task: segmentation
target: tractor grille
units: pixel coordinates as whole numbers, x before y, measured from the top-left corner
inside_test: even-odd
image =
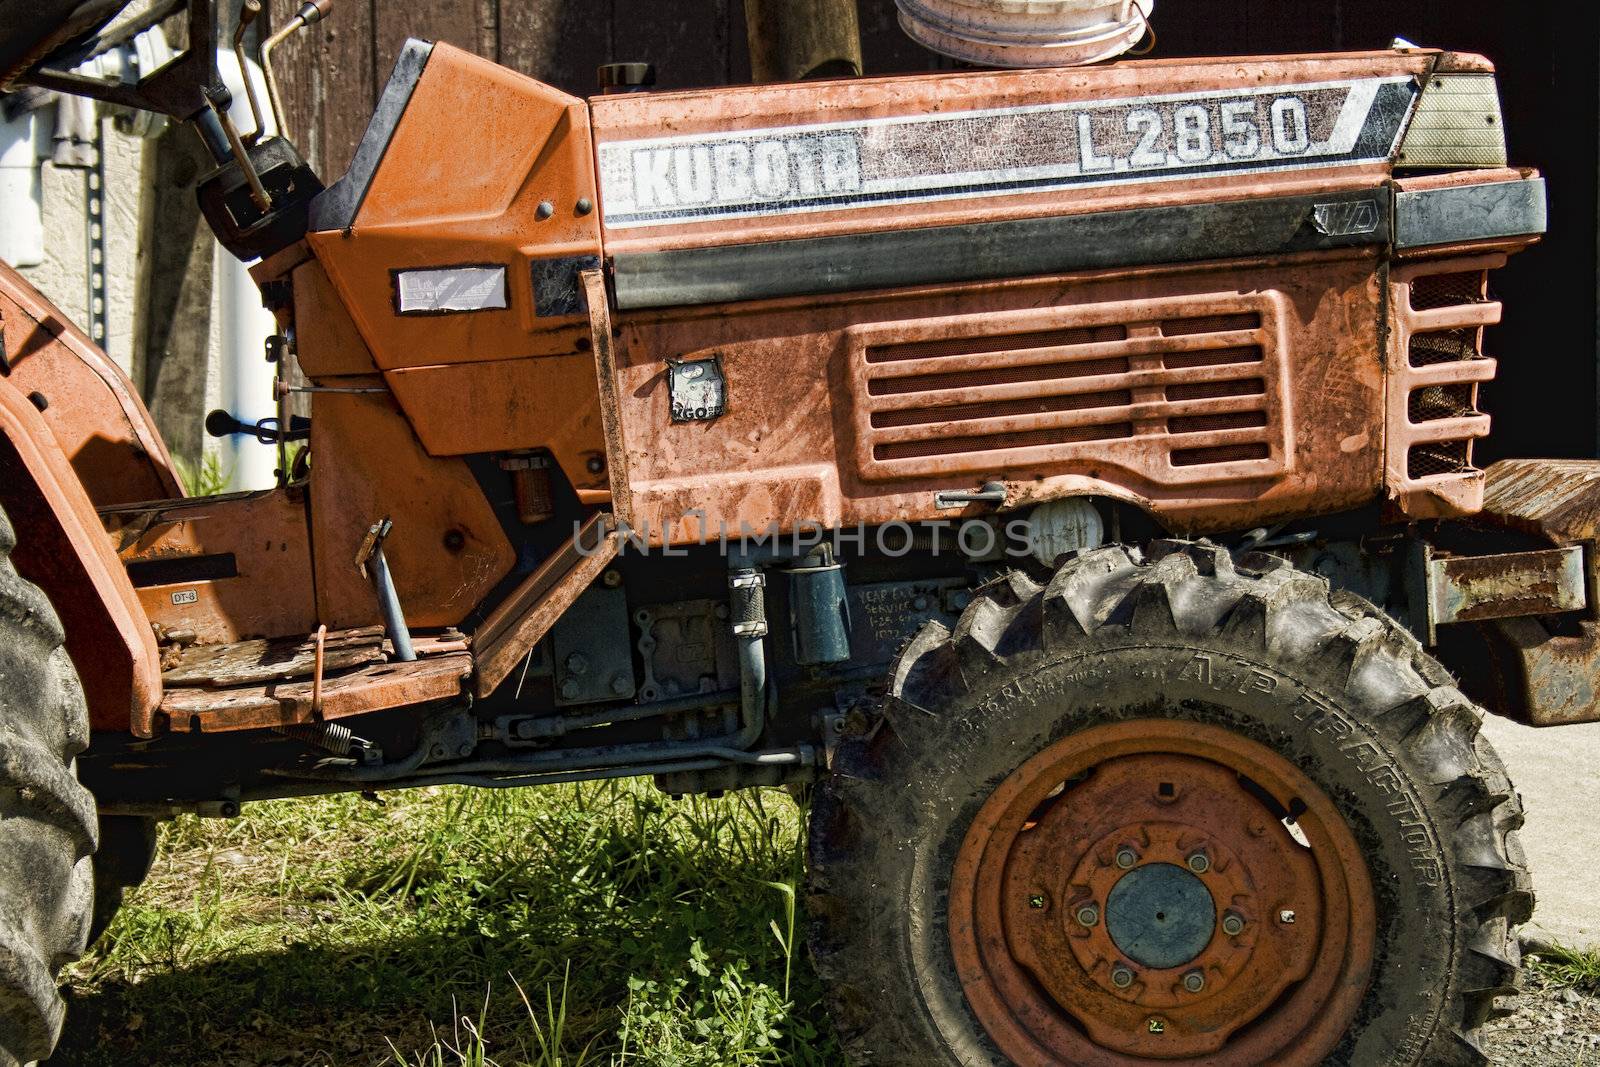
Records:
[[[1478,409],[1478,384],[1493,377],[1497,364],[1482,353],[1482,328],[1500,320],[1500,305],[1486,298],[1487,271],[1503,261],[1503,255],[1415,262],[1395,269],[1393,276],[1394,336],[1405,363],[1392,373],[1389,388],[1389,480],[1404,509],[1406,501],[1431,494],[1438,500],[1448,500],[1452,510],[1473,510],[1466,487],[1481,483],[1482,474],[1472,464],[1473,441],[1488,434],[1490,419]]]
[[[1280,473],[1288,447],[1282,423],[1278,330],[1280,297],[1270,292],[1158,299],[863,326],[850,332],[858,464],[864,477],[881,479],[1042,466],[1048,474],[1106,464],[1128,469],[1157,482],[1184,483],[1233,480]]]

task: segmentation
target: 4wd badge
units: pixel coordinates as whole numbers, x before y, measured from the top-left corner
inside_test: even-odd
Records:
[[[725,380],[721,371],[719,359],[672,363],[669,367],[668,377],[671,421],[678,422],[714,420],[725,413],[727,397]]]

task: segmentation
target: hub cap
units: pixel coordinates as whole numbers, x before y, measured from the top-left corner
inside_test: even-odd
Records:
[[[1154,863],[1132,869],[1117,882],[1109,893],[1106,906],[1107,930],[1117,950],[1135,962],[1154,969],[1172,968],[1194,960],[1212,939],[1216,923],[1216,905],[1209,890],[1197,876],[1171,863]]]
[[[951,943],[969,1002],[1000,1050],[1017,1063],[1093,1065],[1182,1058],[1209,1064],[1316,1064],[1338,1043],[1364,992],[1372,960],[1374,920],[1370,882],[1353,836],[1324,793],[1296,767],[1271,750],[1221,728],[1167,720],[1143,720],[1093,728],[1057,742],[1024,764],[992,793],[969,829],[954,867],[950,898]],[[1280,816],[1297,813],[1294,831]]]

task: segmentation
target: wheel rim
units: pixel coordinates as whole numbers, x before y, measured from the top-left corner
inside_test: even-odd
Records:
[[[952,949],[968,1002],[1000,1051],[1019,1064],[1126,1064],[1175,1059],[1208,1064],[1315,1064],[1333,1050],[1353,1019],[1370,977],[1377,928],[1370,878],[1353,834],[1330,800],[1303,772],[1271,749],[1218,726],[1149,718],[1095,727],[1056,742],[1019,767],[986,801],[967,832],[954,864],[949,901]],[[1291,812],[1302,842],[1277,814]]]

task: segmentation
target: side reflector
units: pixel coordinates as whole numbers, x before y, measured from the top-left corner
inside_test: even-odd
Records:
[[[431,269],[395,271],[396,310],[400,314],[437,314],[502,309],[508,308],[506,269],[502,266],[456,266]]]
[[[1433,75],[1425,85],[1411,123],[1402,140],[1396,164],[1401,167],[1442,168],[1495,168],[1507,166],[1507,149],[1495,76],[1483,73],[1445,73]]]

